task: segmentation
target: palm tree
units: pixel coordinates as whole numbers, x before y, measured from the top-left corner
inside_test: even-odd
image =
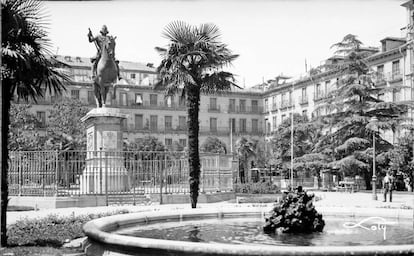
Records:
[[[232,86],[236,86],[233,74],[221,69],[229,64],[239,56],[233,54],[224,43],[220,42],[220,33],[218,27],[212,24],[203,24],[197,27],[180,21],[169,23],[162,34],[170,41],[167,49],[157,47],[156,49],[162,57],[161,63],[157,69],[160,79],[154,88],[164,88],[166,96],[180,93],[182,99],[186,98],[186,103],[188,115],[188,139],[189,161],[189,180],[191,204],[192,208],[196,208],[199,186],[200,167],[199,152],[199,115],[200,93],[215,93],[221,91],[230,90]]]
[[[236,146],[235,144],[236,149],[239,159],[239,167],[242,167],[242,171],[239,170],[239,174],[240,182],[244,183],[245,182],[249,181],[251,177],[246,177],[247,175],[248,163],[248,159],[251,157],[256,156],[255,151],[256,153],[256,147],[255,143],[251,140],[247,138],[243,137],[240,137],[236,142]]]
[[[6,214],[8,199],[7,171],[8,171],[7,161],[8,157],[7,145],[9,124],[9,112],[11,101],[15,95],[24,100],[33,99],[34,101],[38,98],[43,96],[46,90],[59,94],[64,88],[64,83],[69,81],[69,77],[54,67],[63,64],[52,58],[48,48],[50,44],[45,27],[45,25],[42,2],[35,0],[1,0],[2,30],[2,43],[1,47],[2,63],[1,78],[2,82],[1,97],[2,101],[1,112],[1,187],[1,246],[7,245],[6,226]]]

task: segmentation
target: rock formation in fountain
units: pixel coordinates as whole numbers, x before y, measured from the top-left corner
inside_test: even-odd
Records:
[[[281,201],[277,204],[271,212],[271,216],[266,219],[263,229],[265,233],[273,233],[277,232],[292,233],[301,233],[322,232],[325,225],[322,215],[317,212],[312,202],[313,202],[314,194],[308,194],[299,187],[297,191],[293,192],[293,191],[287,193]]]

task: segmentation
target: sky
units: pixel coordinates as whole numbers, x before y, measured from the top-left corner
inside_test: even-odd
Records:
[[[111,1],[45,1],[44,5],[49,21],[49,36],[53,44],[52,51],[60,55],[91,57],[96,53],[95,46],[87,40],[88,27],[96,36],[104,23],[111,34],[116,36],[116,56],[118,60],[148,63],[153,63],[156,67],[162,60],[155,50],[155,46],[164,47],[168,44],[168,40],[162,36],[162,32],[170,22],[179,20],[195,25],[206,23],[213,23],[219,27],[222,35],[221,40],[239,57],[228,70],[234,73],[239,84],[248,88],[282,74],[295,77],[305,72],[305,61],[307,69],[317,66],[333,54],[334,50],[329,48],[348,34],[355,34],[367,46],[380,46],[380,40],[388,36],[403,37],[405,31],[401,30],[407,23],[405,8],[400,5],[407,0],[220,0],[115,0]]]

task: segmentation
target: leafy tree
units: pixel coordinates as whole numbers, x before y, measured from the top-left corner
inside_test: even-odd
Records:
[[[8,148],[11,151],[22,151],[41,150],[45,142],[46,138],[40,134],[38,128],[40,127],[40,123],[36,116],[30,111],[31,105],[27,104],[11,104],[10,115],[9,141]]]
[[[52,91],[58,95],[62,92],[64,82],[69,81],[69,77],[54,67],[63,64],[54,59],[48,48],[50,44],[45,27],[45,23],[42,2],[35,0],[1,0],[2,29],[1,40],[2,67],[1,74],[2,85],[1,92],[1,102],[2,106],[1,119],[1,189],[1,246],[7,245],[6,224],[6,214],[8,199],[7,173],[8,169],[7,163],[8,155],[7,145],[9,130],[9,123],[10,119],[9,112],[12,98],[16,95],[20,98],[27,100],[30,98],[34,100],[44,95],[45,90]]]
[[[180,93],[182,98],[186,98],[186,103],[188,115],[188,136],[190,191],[191,204],[192,208],[196,208],[197,201],[199,190],[200,162],[199,155],[199,115],[200,93],[214,93],[229,90],[233,86],[235,86],[233,74],[223,71],[222,68],[227,65],[237,58],[228,48],[224,43],[220,42],[220,33],[218,28],[212,24],[203,24],[198,27],[187,24],[183,22],[177,21],[169,24],[165,29],[163,34],[170,42],[167,49],[157,47],[156,50],[161,54],[162,58],[161,64],[157,68],[160,80],[156,87],[165,89],[165,95],[172,95]]]
[[[372,151],[371,147],[374,135],[377,144],[376,151],[378,154],[393,146],[379,135],[379,130],[388,130],[395,131],[402,120],[401,116],[406,110],[406,106],[401,104],[389,102],[385,102],[377,98],[378,93],[387,91],[389,88],[380,87],[373,82],[372,77],[373,75],[364,59],[372,53],[361,46],[362,42],[358,40],[356,36],[350,34],[344,37],[342,41],[332,46],[337,49],[335,53],[343,55],[344,59],[343,61],[329,67],[331,69],[336,69],[339,80],[336,84],[334,90],[328,94],[328,98],[318,106],[317,111],[325,110],[327,114],[321,117],[327,125],[325,129],[331,131],[324,135],[316,146],[316,152],[325,152],[329,149],[333,149],[331,155],[336,161],[331,165],[339,168],[346,175],[353,175],[358,174],[364,176],[368,186],[370,178],[368,171],[369,164],[368,159]],[[376,122],[373,117],[377,118]]]
[[[144,136],[146,137],[136,139],[135,141],[126,143],[123,148],[128,151],[136,151],[141,152],[139,151],[154,152],[164,152],[166,148],[165,147],[163,143],[159,141],[156,137],[152,136]]]
[[[208,137],[201,146],[201,151],[204,152],[215,153],[226,154],[227,152],[225,143],[220,140],[216,137]]]
[[[62,148],[76,150],[86,149],[86,129],[85,124],[81,122],[81,118],[86,115],[89,109],[85,106],[82,105],[81,101],[71,98],[63,98],[62,101],[55,103],[49,114],[48,121],[47,133],[50,138],[50,147],[54,149]]]
[[[316,121],[314,122],[309,122],[307,115],[301,115],[296,113],[293,117],[294,121],[293,130],[293,150],[294,158],[297,158],[307,154],[311,153],[316,143],[321,135],[321,130],[322,124]],[[286,163],[290,162],[291,158],[291,118],[287,118],[281,123],[275,132],[272,138],[272,148],[274,157],[278,159],[282,162]]]
[[[244,137],[240,137],[236,142],[235,146],[239,161],[239,174],[240,182],[244,183],[244,182],[248,181],[246,175],[247,177],[247,171],[249,168],[249,159],[252,157],[256,156],[256,147],[255,143],[251,139]]]
[[[329,168],[328,167],[329,158],[327,155],[319,153],[309,153],[294,159],[294,166],[293,164],[294,171],[304,173],[308,173],[317,178],[320,179],[320,174],[321,170]],[[319,187],[319,183],[318,181],[318,185]]]

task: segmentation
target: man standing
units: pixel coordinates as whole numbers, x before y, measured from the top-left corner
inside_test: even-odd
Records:
[[[383,203],[384,202],[386,202],[387,196],[388,191],[389,193],[389,202],[392,202],[392,196],[393,184],[394,180],[392,176],[387,172],[387,173],[383,180],[384,199]]]
[[[89,28],[88,38],[90,43],[94,41],[97,47],[97,53],[95,57],[91,58],[92,66],[92,77],[94,80],[97,74],[96,73],[97,65],[100,59],[102,52],[102,46],[105,41],[109,40],[113,36],[108,35],[109,32],[106,25],[103,25],[99,35],[95,37],[92,34],[91,30]],[[115,49],[113,52],[113,57],[116,64],[118,78],[121,79],[120,75],[119,74],[119,68],[118,63],[120,62],[115,59]]]

